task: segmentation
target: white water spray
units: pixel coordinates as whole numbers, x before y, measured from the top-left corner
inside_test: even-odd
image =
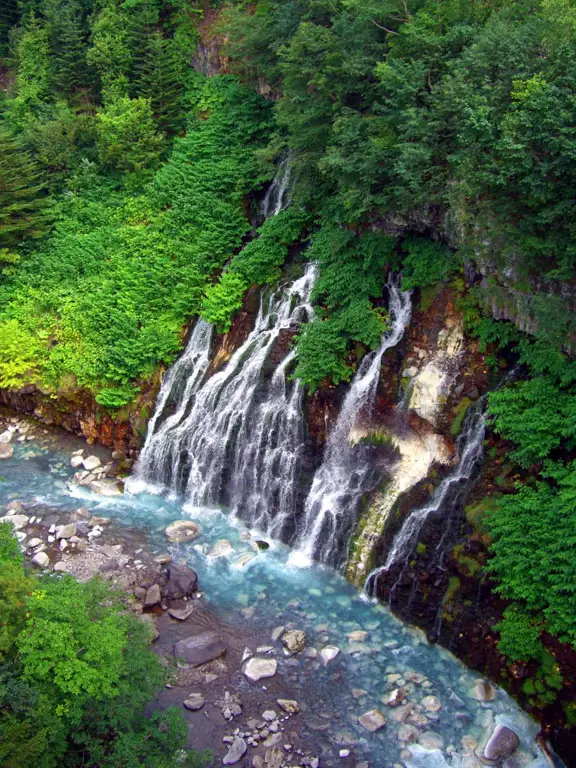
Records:
[[[391,279],[388,284],[390,303],[391,328],[383,337],[379,349],[364,358],[350,386],[335,426],[328,439],[322,464],[316,473],[305,504],[305,508],[291,561],[295,565],[307,565],[313,560],[333,564],[344,549],[342,540],[355,523],[357,507],[361,496],[374,488],[379,478],[379,473],[371,461],[369,446],[351,441],[352,434],[361,413],[371,412],[374,404],[382,358],[386,351],[399,343],[410,320],[411,312],[411,301],[410,292],[401,292],[398,281]]]

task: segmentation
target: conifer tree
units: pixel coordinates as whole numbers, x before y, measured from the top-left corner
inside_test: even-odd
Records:
[[[182,124],[179,103],[183,88],[183,76],[182,67],[176,51],[169,40],[164,39],[159,31],[155,31],[148,39],[148,46],[142,62],[136,87],[137,94],[150,100],[154,116],[163,132],[170,134],[176,133]]]
[[[43,0],[42,10],[49,30],[51,47],[54,64],[54,87],[63,94],[69,95],[75,90],[84,88],[89,85],[89,76],[87,60],[87,34],[84,27],[83,10],[79,0]]]
[[[23,237],[37,237],[44,233],[46,226],[46,218],[43,212],[44,200],[42,195],[44,186],[39,168],[21,141],[13,135],[3,121],[0,125],[0,249],[9,249],[18,244]]]

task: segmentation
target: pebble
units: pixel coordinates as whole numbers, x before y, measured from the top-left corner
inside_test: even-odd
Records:
[[[204,706],[205,700],[201,693],[191,693],[182,704],[187,709],[191,711],[196,711],[200,709]]]
[[[328,645],[320,650],[320,656],[324,665],[327,665],[339,655],[340,651],[339,647]]]
[[[429,711],[434,712],[438,712],[441,708],[441,702],[437,697],[433,696],[425,696],[421,701],[422,706]]]
[[[386,722],[384,715],[377,709],[372,709],[359,717],[358,720],[360,724],[366,730],[370,732],[375,732],[384,726]]]

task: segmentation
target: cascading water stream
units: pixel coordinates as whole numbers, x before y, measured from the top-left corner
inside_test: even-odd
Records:
[[[290,201],[288,192],[290,187],[291,179],[291,158],[288,154],[280,163],[276,175],[268,188],[261,205],[261,212],[265,219],[275,216],[287,207]]]
[[[191,338],[189,348],[167,377],[159,397],[158,413],[162,412],[168,403],[177,403],[176,412],[161,422],[160,416],[154,420],[141,457],[138,473],[140,479],[185,496],[193,505],[226,504],[239,516],[275,536],[280,536],[285,522],[293,518],[303,442],[302,387],[298,381],[290,382],[287,375],[295,354],[289,353],[277,366],[268,380],[264,372],[281,331],[294,328],[312,316],[310,297],[316,274],[315,265],[308,265],[302,277],[276,293],[263,295],[254,328],[246,340],[221,370],[206,379],[210,342],[210,328],[200,320]]]
[[[352,441],[352,432],[361,413],[369,413],[373,408],[383,354],[400,341],[410,321],[411,311],[411,292],[401,292],[398,281],[391,278],[388,284],[390,313],[392,324],[390,329],[383,337],[379,349],[364,358],[350,386],[336,424],[327,441],[323,461],[315,475],[309,492],[291,560],[294,565],[305,565],[314,560],[334,565],[345,550],[344,540],[355,521],[358,504],[361,496],[374,488],[381,474],[371,460],[370,446]]]
[[[463,424],[463,429],[457,443],[459,460],[455,468],[439,485],[428,504],[412,511],[405,520],[401,528],[396,535],[389,550],[385,564],[371,572],[366,580],[365,591],[370,597],[375,595],[379,577],[393,568],[408,561],[420,533],[429,518],[441,514],[442,510],[454,507],[466,492],[469,482],[482,456],[486,422],[485,405],[483,398],[469,409]]]

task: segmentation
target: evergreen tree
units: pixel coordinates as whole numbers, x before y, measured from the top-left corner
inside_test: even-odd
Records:
[[[0,124],[0,248],[8,249],[17,245],[23,237],[37,237],[44,233],[46,226],[46,218],[43,212],[44,200],[42,195],[43,184],[38,166],[20,140],[14,137],[4,122]]]
[[[180,108],[180,100],[183,89],[183,69],[176,50],[171,44],[171,40],[164,39],[159,31],[155,31],[148,39],[148,46],[141,64],[136,89],[138,95],[149,99],[152,107],[153,113],[161,129],[168,134],[172,134],[178,131],[182,124],[182,116]]]
[[[8,42],[10,29],[18,23],[19,19],[19,10],[17,0],[3,0],[0,4],[0,53],[3,53]]]
[[[84,25],[83,10],[79,0],[43,0],[42,10],[49,30],[51,47],[54,64],[54,85],[56,89],[64,94],[69,95],[75,90],[87,87],[90,81],[87,60],[87,32]]]

